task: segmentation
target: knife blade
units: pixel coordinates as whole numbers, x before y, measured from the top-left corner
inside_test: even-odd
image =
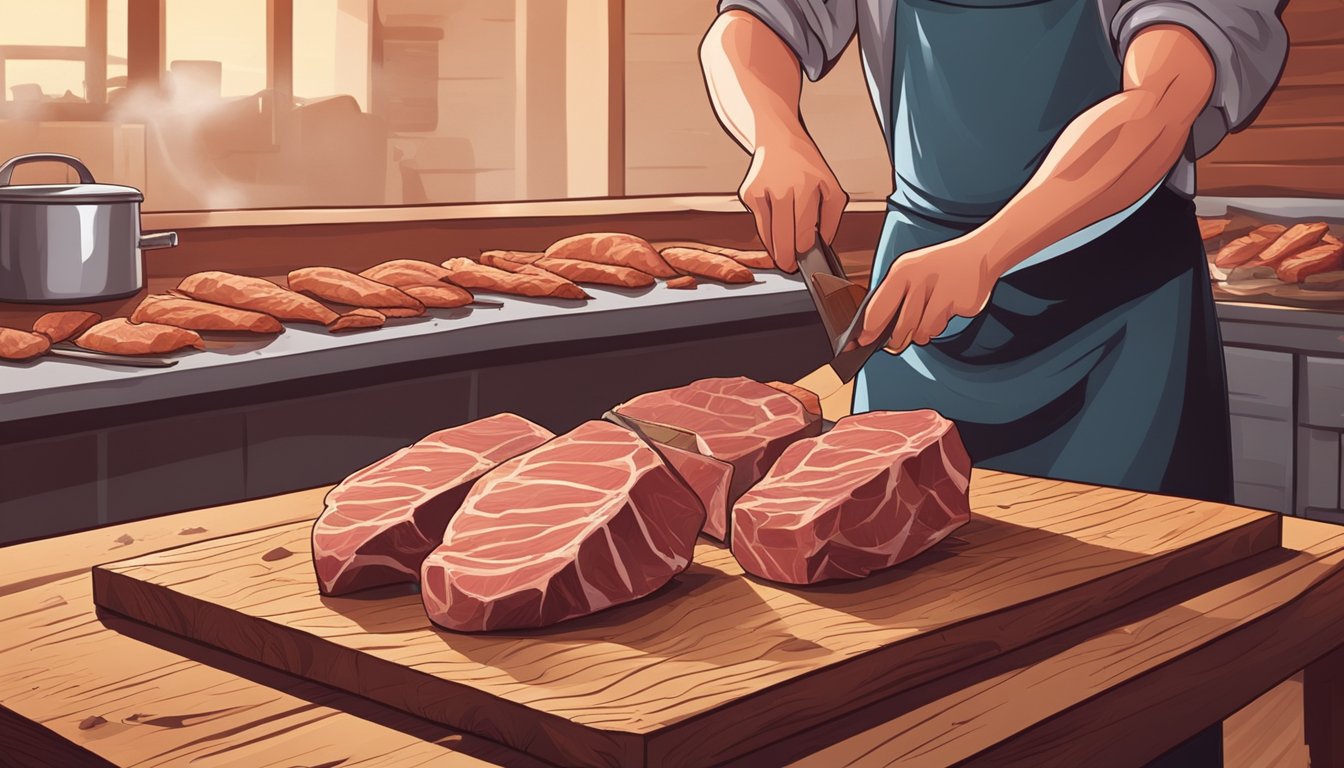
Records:
[[[844,334],[851,324],[866,293],[862,287],[849,280],[845,275],[843,268],[834,252],[818,233],[813,247],[796,258],[799,269],[830,342],[833,354],[839,354],[843,347],[841,343]]]
[[[84,349],[71,345],[59,344],[51,346],[48,353],[54,356],[92,361],[129,367],[156,368],[163,368],[175,366],[178,360],[147,356],[129,356],[113,355]]]

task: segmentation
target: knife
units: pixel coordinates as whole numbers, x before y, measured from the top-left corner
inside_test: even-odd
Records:
[[[865,345],[859,345],[856,339],[862,325],[862,320],[872,295],[847,278],[839,261],[829,244],[818,234],[813,248],[797,257],[797,263],[829,339],[833,358],[810,378],[811,390],[824,401],[854,380],[858,372],[890,335],[900,312],[899,307],[885,331],[877,336],[878,341]]]
[[[177,364],[177,360],[148,356],[128,356],[114,355],[87,350],[75,346],[62,343],[50,346],[49,353],[54,356],[93,361],[122,366],[150,368],[162,368],[171,367]]]

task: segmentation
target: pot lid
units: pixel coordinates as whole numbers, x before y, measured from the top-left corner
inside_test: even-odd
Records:
[[[86,204],[130,202],[140,203],[145,199],[141,191],[133,187],[109,184],[91,183],[0,186],[0,203],[69,204]]]

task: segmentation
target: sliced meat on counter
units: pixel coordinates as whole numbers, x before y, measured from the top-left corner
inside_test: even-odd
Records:
[[[708,252],[728,257],[742,265],[754,269],[774,269],[776,266],[766,250],[744,250],[696,242],[663,242],[654,244],[660,252],[670,248],[686,248]]]
[[[591,298],[579,286],[568,280],[529,265],[521,265],[518,272],[508,271],[475,262],[461,257],[447,260],[442,264],[450,273],[450,282],[470,290],[480,290],[527,297],[584,300]]]
[[[0,359],[15,361],[25,361],[41,356],[49,350],[52,342],[48,337],[41,333],[25,331],[6,327],[0,327]]]
[[[338,268],[328,267],[309,267],[291,271],[286,278],[291,290],[309,294],[324,300],[357,307],[374,309],[388,317],[410,317],[424,315],[425,308],[422,303],[399,289]]]
[[[631,268],[659,278],[670,278],[676,276],[676,272],[649,242],[633,235],[622,233],[589,233],[562,239],[551,245],[545,252],[546,258],[572,259]]]
[[[1307,224],[1298,224],[1291,227],[1281,235],[1255,258],[1254,264],[1276,267],[1284,260],[1317,244],[1328,231],[1328,225],[1324,223],[1311,223]]]
[[[422,565],[421,595],[430,620],[447,629],[470,632],[544,627],[629,602],[653,593],[689,566],[704,514],[700,502],[654,450],[629,430],[607,422],[593,420],[481,476],[448,524],[441,544]]]
[[[1279,279],[1288,283],[1298,283],[1313,275],[1338,270],[1344,266],[1344,244],[1337,242],[1322,242],[1317,245],[1283,260],[1276,268],[1276,274]]]
[[[1217,238],[1225,232],[1231,222],[1231,219],[1211,219],[1199,218],[1198,223],[1202,240],[1207,241]]]
[[[1287,231],[1287,226],[1272,224],[1260,227],[1224,246],[1215,256],[1214,263],[1220,268],[1231,269],[1246,263],[1258,256],[1276,240]]]
[[[312,537],[315,569],[322,594],[341,595],[368,588],[418,581],[422,561],[441,542],[448,523],[477,479],[500,463],[541,445],[555,436],[542,427],[514,414],[501,414],[460,426],[438,431],[350,475],[326,494],[324,511],[313,526]]]
[[[905,561],[934,545],[971,518],[968,493],[971,462],[953,424],[935,412],[926,410],[910,412],[873,412],[844,417],[825,435],[791,444],[763,479],[736,502],[732,515],[732,552],[745,571],[762,578],[797,585],[862,577]]]
[[[125,318],[113,318],[97,324],[75,339],[75,344],[89,350],[117,355],[129,355],[167,354],[188,348],[205,349],[201,337],[195,331],[157,323],[133,323]]]
[[[697,436],[699,452],[733,466],[727,502],[731,504],[762,477],[787,446],[798,439],[819,434],[821,427],[819,409],[814,413],[801,400],[774,387],[741,377],[704,379],[682,387],[643,394],[615,407],[614,413],[653,424],[674,427]],[[705,533],[720,540],[728,540],[728,509],[726,505],[707,509]],[[714,488],[696,488],[697,494],[704,498],[715,496]]]
[[[668,263],[680,273],[703,277],[726,283],[738,284],[754,282],[755,278],[750,270],[729,257],[697,249],[672,247],[666,249],[661,253]]]
[[[190,297],[207,302],[265,313],[283,321],[316,323],[329,326],[338,319],[338,314],[317,301],[258,277],[236,275],[217,271],[205,271],[185,277],[176,290]]]
[[[408,285],[400,288],[428,308],[456,308],[466,306],[474,302],[474,296],[465,289],[458,286],[445,283],[422,285]]]
[[[685,275],[667,280],[665,286],[671,289],[694,289],[698,284],[697,279],[691,275]]]
[[[366,308],[357,308],[348,313],[339,316],[327,329],[332,333],[352,330],[376,328],[382,327],[385,323],[386,318],[383,314],[375,310]]]
[[[544,252],[513,251],[507,250],[488,250],[481,253],[480,263],[509,271],[516,271],[510,267],[534,263],[545,256]]]
[[[448,280],[449,272],[438,264],[412,259],[396,259],[373,266],[359,273],[363,277],[383,284],[400,288],[438,283]]]
[[[129,318],[132,323],[157,323],[195,331],[247,332],[267,334],[282,333],[283,327],[277,319],[262,313],[169,295],[152,295],[145,298],[135,309]]]
[[[545,258],[533,262],[532,266],[537,267],[579,284],[590,284],[629,288],[641,288],[653,285],[656,280],[649,274],[632,268],[571,259]]]
[[[34,322],[33,331],[47,337],[52,344],[68,341],[78,336],[102,320],[101,316],[97,313],[85,311],[58,311],[44,314]]]

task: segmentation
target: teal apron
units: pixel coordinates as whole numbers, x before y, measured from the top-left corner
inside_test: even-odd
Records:
[[[1107,232],[1066,252],[1001,278],[985,311],[922,347],[912,347],[899,356],[879,352],[865,367],[856,382],[854,410],[933,408],[955,422],[977,467],[1218,501],[1231,501],[1231,442],[1220,339],[1193,203],[1164,186],[1145,199]],[[963,235],[992,216],[1025,185],[1063,129],[1079,114],[1121,89],[1121,72],[1095,0],[897,0],[891,129],[895,184],[873,271],[874,286],[901,254]]]

